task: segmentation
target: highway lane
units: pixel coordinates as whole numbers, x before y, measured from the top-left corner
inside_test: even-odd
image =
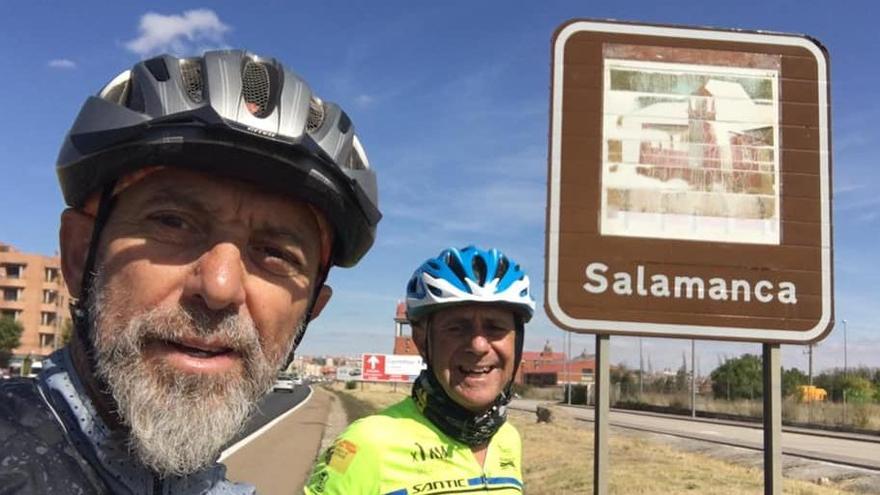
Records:
[[[308,391],[308,387],[301,387],[302,391],[296,390],[293,394],[281,393],[270,394],[262,401],[260,413],[252,419],[246,431],[240,436],[244,438],[226,449],[219,461],[227,466],[227,476],[230,480],[255,485],[258,493],[265,495],[283,495],[300,492],[310,472],[318,451],[332,401],[332,394],[315,386],[304,400],[298,399]]]
[[[612,410],[609,419],[611,426],[641,430],[718,443],[757,450],[763,450],[763,426],[752,423],[696,418],[618,410]],[[880,438],[865,435],[815,432],[801,428],[784,428],[782,435],[782,450],[784,454],[876,470],[880,470]],[[593,422],[594,409],[577,406],[567,406],[577,418]],[[540,402],[518,399],[511,406],[531,411]]]
[[[308,385],[295,385],[293,392],[279,391],[274,391],[265,396],[258,404],[257,410],[248,422],[243,430],[231,441],[225,446],[228,448],[256,431],[280,415],[294,407],[305,399],[309,394],[310,389]]]

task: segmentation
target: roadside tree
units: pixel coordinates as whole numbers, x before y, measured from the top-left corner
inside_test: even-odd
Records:
[[[739,357],[727,359],[711,373],[713,398],[732,400],[739,399],[752,399],[762,397],[762,360],[758,355],[746,354]]]
[[[12,354],[12,350],[20,345],[20,338],[23,331],[23,326],[12,318],[6,317],[0,317],[0,368],[7,368]]]
[[[791,396],[797,394],[799,386],[809,384],[809,377],[799,369],[794,367],[787,370],[783,370],[782,375],[782,396],[785,397]]]

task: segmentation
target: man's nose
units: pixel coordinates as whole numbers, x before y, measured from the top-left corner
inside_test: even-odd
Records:
[[[245,270],[241,252],[235,244],[226,242],[216,244],[203,254],[197,261],[192,272],[188,278],[185,289],[185,296],[201,298],[209,309],[218,310],[228,308],[237,308],[245,303],[246,297],[244,284]]]
[[[488,351],[491,346],[488,338],[485,332],[484,332],[479,328],[475,328],[472,332],[470,338],[469,346],[472,351],[479,353],[484,353]]]

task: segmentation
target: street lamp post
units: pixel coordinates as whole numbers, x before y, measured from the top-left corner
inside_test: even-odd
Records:
[[[844,334],[844,384],[842,392],[843,404],[843,411],[844,423],[848,422],[847,421],[847,388],[848,384],[845,382],[848,378],[847,338],[847,319],[842,319]]]
[[[842,320],[844,335],[844,377],[848,379],[848,372],[847,341],[847,319]]]

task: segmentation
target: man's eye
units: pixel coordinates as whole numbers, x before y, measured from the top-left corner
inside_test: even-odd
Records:
[[[255,246],[253,250],[259,264],[269,272],[277,275],[288,276],[299,273],[302,269],[302,261],[294,254],[285,249],[272,246]]]
[[[510,327],[500,322],[491,322],[487,324],[487,326],[490,330],[497,331],[501,331],[503,332],[509,330]]]
[[[170,213],[158,213],[149,216],[149,218],[153,221],[165,227],[176,229],[191,229],[191,226],[181,216]]]
[[[506,335],[511,329],[506,326],[500,325],[495,326],[489,326],[488,331],[495,336],[502,337]]]

